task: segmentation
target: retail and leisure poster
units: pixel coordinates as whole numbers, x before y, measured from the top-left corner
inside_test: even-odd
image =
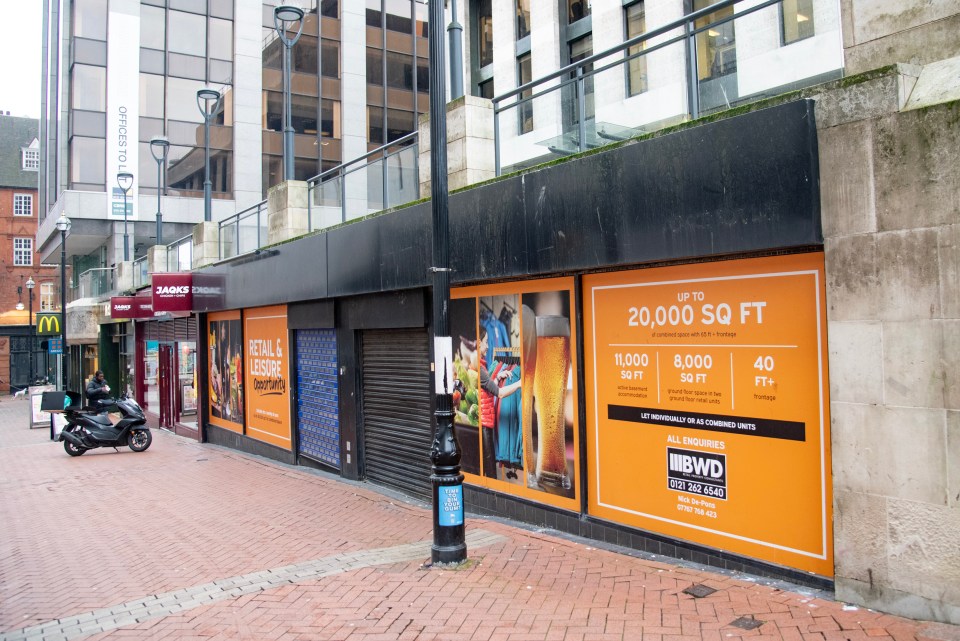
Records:
[[[245,386],[247,397],[247,436],[286,449],[291,449],[291,424],[287,308],[283,305],[244,310],[244,338],[246,350]]]
[[[240,311],[212,313],[208,316],[209,376],[209,419],[211,424],[239,433],[243,432],[244,417],[243,354],[242,348],[243,342]]]
[[[579,438],[576,427],[577,409],[575,327],[572,311],[573,279],[551,279],[453,289],[451,293],[451,332],[453,339],[455,425],[462,452],[461,466],[469,482],[569,509],[579,509]]]
[[[588,451],[591,470],[589,509],[594,516],[827,577],[833,574],[830,449],[823,255],[818,253],[598,274],[583,277]]]

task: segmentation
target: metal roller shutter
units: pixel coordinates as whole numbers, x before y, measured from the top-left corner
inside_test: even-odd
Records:
[[[432,444],[432,396],[428,333],[422,329],[411,330],[365,331],[362,335],[362,395],[364,461],[365,475],[368,480],[398,489],[406,493],[429,499],[431,492],[430,476],[431,472],[430,452]]]
[[[312,330],[300,330],[296,331],[297,351],[297,361],[299,453],[303,456],[339,469],[341,464],[337,366],[337,351],[335,329],[316,329]]]
[[[197,341],[197,319],[193,316],[182,318],[177,318],[165,321],[149,321],[138,324],[138,329],[144,340],[155,340],[167,342],[180,341]]]

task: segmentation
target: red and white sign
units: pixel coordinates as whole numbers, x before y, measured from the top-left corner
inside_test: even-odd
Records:
[[[193,294],[192,273],[153,273],[152,278],[152,309],[154,313],[171,312],[191,312],[193,307]]]
[[[135,298],[131,296],[121,296],[117,297],[111,297],[110,315],[112,319],[132,319],[141,318],[138,315],[139,307]]]

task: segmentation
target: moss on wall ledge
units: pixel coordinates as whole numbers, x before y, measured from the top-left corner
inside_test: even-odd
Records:
[[[844,89],[900,73],[900,66],[895,64],[855,75],[834,80],[749,103],[682,122],[656,131],[644,133],[623,141],[618,141],[582,152],[566,156],[463,187],[449,192],[454,194],[550,168],[557,165],[608,152],[625,146],[639,143],[689,129],[702,126],[793,101],[816,98],[829,92]],[[261,250],[273,248],[308,237],[331,232],[340,228],[429,202],[429,196],[418,200],[356,218],[319,230],[312,231],[290,239],[264,246]],[[465,97],[447,104],[448,110],[464,103]],[[234,257],[214,264],[225,264],[238,257]],[[939,105],[925,109],[944,106]]]

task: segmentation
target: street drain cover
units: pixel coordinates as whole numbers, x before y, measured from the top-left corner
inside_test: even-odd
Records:
[[[733,621],[730,625],[745,630],[752,630],[758,628],[764,624],[764,621],[756,619],[752,616],[747,617],[741,617]]]
[[[702,584],[695,584],[683,590],[683,592],[696,598],[703,598],[712,594],[718,590]]]

